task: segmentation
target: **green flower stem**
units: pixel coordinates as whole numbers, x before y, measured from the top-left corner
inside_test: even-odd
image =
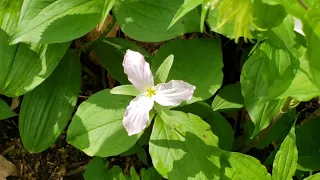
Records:
[[[292,98],[290,97],[288,97],[284,105],[281,109],[276,115],[273,119],[271,123],[270,123],[268,127],[261,131],[260,135],[257,136],[250,144],[240,151],[241,153],[245,153],[249,151],[250,149],[254,147],[267,135],[270,130],[278,121],[282,116],[290,110],[290,103],[292,100]]]

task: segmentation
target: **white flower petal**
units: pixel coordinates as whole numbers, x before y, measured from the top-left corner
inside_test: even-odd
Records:
[[[166,106],[175,106],[179,105],[182,101],[187,101],[191,99],[196,88],[196,87],[190,84],[180,80],[173,80],[167,83],[162,83],[158,84],[155,88],[156,92],[155,96],[153,98],[155,101],[161,105]]]
[[[300,19],[294,17],[294,30],[299,33],[303,35],[304,35],[304,33],[302,29],[302,23]]]
[[[129,136],[140,133],[146,126],[149,120],[149,111],[153,108],[154,102],[151,98],[148,97],[144,95],[146,94],[141,94],[136,97],[136,98],[132,100],[127,108],[123,118],[123,124],[128,133]]]
[[[129,81],[139,90],[144,92],[149,88],[153,87],[154,85],[153,77],[151,72],[149,63],[145,61],[144,56],[138,52],[133,51],[128,49],[124,57],[123,63],[124,71],[128,76]]]

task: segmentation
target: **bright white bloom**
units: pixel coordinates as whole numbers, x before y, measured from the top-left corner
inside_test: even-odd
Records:
[[[129,136],[140,133],[147,125],[149,120],[149,112],[153,107],[154,101],[163,106],[175,106],[179,105],[183,101],[187,101],[191,99],[195,90],[195,86],[180,80],[172,80],[167,83],[159,83],[155,87],[152,73],[148,62],[146,62],[143,55],[137,52],[128,49],[125,55],[123,63],[124,71],[128,76],[129,81],[134,85],[136,89],[142,92],[132,100],[127,108],[123,118],[123,124],[128,133]]]
[[[302,29],[302,23],[300,19],[294,17],[294,30],[299,33],[303,35],[304,35],[304,33]]]

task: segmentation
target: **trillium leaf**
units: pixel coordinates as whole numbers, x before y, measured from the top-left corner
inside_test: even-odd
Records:
[[[200,17],[197,10],[193,10],[174,24],[170,29],[167,29],[170,22],[173,19],[174,15],[182,4],[184,0],[138,0],[140,1],[132,0],[120,0],[114,5],[113,12],[119,24],[122,31],[129,37],[138,41],[149,42],[160,42],[174,38],[182,35],[186,33],[195,32],[199,32]],[[143,10],[142,14],[139,10]]]
[[[198,6],[204,1],[202,0],[184,0],[184,2],[180,7],[176,13],[174,17],[170,23],[168,29],[172,27],[176,22],[188,13]]]
[[[17,45],[9,45],[8,43],[9,39],[13,32],[17,27],[20,10],[23,1],[21,0],[12,1],[8,0],[5,0],[0,2],[0,43],[0,93],[10,97],[19,96],[32,90],[47,78],[59,63],[71,43],[56,44],[46,45],[47,44],[24,43],[20,43]]]
[[[272,180],[271,176],[267,171],[266,167],[262,165],[259,161],[253,157],[248,155],[235,152],[230,152],[224,151],[222,157],[223,158],[227,159],[234,172],[235,179],[251,179]]]
[[[155,77],[154,77],[156,82],[158,81],[160,83],[165,83],[166,81],[172,66],[174,58],[174,57],[172,54],[168,56],[163,62],[158,69],[155,75]]]
[[[151,167],[146,170],[143,168],[141,171],[141,180],[161,180],[163,179],[155,169],[156,168]]]
[[[6,102],[0,98],[0,120],[3,120],[17,115],[17,114],[10,110],[10,108]]]
[[[67,141],[74,146],[91,156],[96,156],[105,157],[118,155],[130,149],[136,142],[139,139],[140,135],[129,136],[122,123],[124,112],[129,103],[132,98],[126,96],[116,95],[112,95],[108,89],[99,92],[93,95],[87,100],[82,103],[75,114],[68,129],[67,136]]]
[[[86,180],[107,180],[108,177],[107,174],[105,167],[105,163],[103,159],[104,158],[99,157],[95,157],[87,166],[85,171],[83,175],[83,178]]]
[[[80,90],[81,82],[81,75],[80,60],[75,52],[68,52],[55,70],[48,79],[47,79],[40,85],[31,92],[26,94],[23,99],[19,119],[19,129],[23,145],[24,145],[26,149],[33,153],[39,153],[50,147],[59,137],[68,123],[77,101]]]
[[[210,126],[206,123],[198,116],[177,111],[172,111],[170,115],[161,114],[161,118],[158,114],[156,117],[149,143],[149,151],[154,165],[158,172],[164,177],[170,179],[212,179],[220,177],[220,158],[221,152],[217,146],[218,140],[216,136],[211,133]]]
[[[223,67],[221,47],[220,40],[204,39],[193,39],[189,40],[177,40],[171,41],[162,46],[157,52],[155,56],[153,57],[151,67],[152,71],[155,72],[159,68],[163,61],[168,55],[173,54],[174,56],[174,62],[171,68],[167,81],[174,80],[182,80],[197,87],[192,98],[187,104],[190,104],[197,101],[201,101],[209,98],[221,87],[223,78],[222,67]],[[205,76],[194,76],[194,74],[205,74]],[[216,77],[213,80],[212,77]]]
[[[310,176],[304,179],[305,180],[319,180],[320,178],[320,173],[316,173],[316,174]]]
[[[136,96],[140,94],[141,92],[136,89],[133,85],[122,85],[120,86],[114,87],[114,88],[110,90],[111,95],[112,94],[127,95],[132,96]]]
[[[241,88],[240,84],[231,84],[233,85],[228,85],[224,87],[219,91],[217,95],[214,99],[212,103],[212,107],[213,111],[216,111],[229,112],[229,111],[241,109],[243,106],[243,98],[241,92]]]
[[[295,173],[297,166],[298,157],[298,153],[296,145],[295,127],[295,123],[294,125],[285,139],[282,143],[279,150],[276,155],[275,158],[273,165],[272,174],[272,179],[275,180],[291,180]]]
[[[81,37],[93,29],[98,23],[101,18],[103,4],[101,0],[70,0],[66,4],[64,0],[25,0],[22,7],[20,17],[18,29],[11,39],[11,43],[25,42],[56,43],[66,42]]]

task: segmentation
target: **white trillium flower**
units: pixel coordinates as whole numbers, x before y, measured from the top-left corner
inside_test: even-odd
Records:
[[[163,106],[175,106],[179,105],[183,101],[187,101],[191,99],[193,95],[194,91],[196,87],[192,85],[181,80],[172,80],[167,83],[160,83],[154,86],[154,79],[148,62],[146,62],[144,56],[138,52],[127,50],[123,61],[123,65],[125,74],[127,74],[129,80],[137,90],[142,92],[134,98],[130,103],[125,112],[123,118],[123,124],[129,136],[139,133],[145,129],[148,123],[149,119],[149,112],[153,107],[155,102]]]

